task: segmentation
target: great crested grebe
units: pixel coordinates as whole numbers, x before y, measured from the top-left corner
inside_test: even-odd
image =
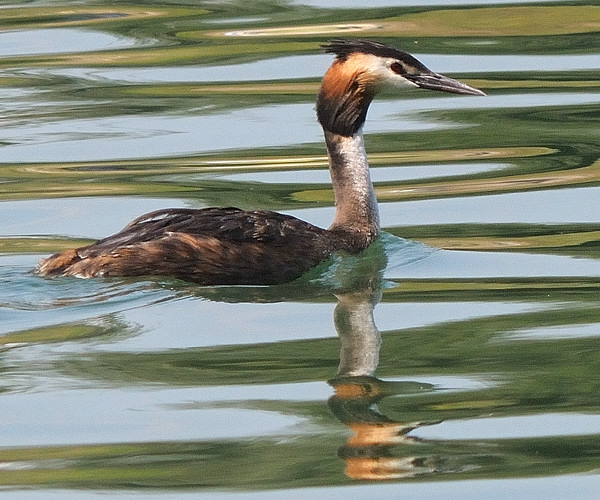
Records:
[[[336,58],[324,76],[318,96],[316,108],[318,120],[324,130],[336,208],[333,224],[326,230],[290,216],[268,211],[244,211],[236,208],[168,209],[151,212],[136,219],[119,232],[88,246],[55,254],[41,261],[35,271],[42,276],[111,277],[138,276],[159,276],[172,277],[207,285],[232,284],[274,284],[292,281],[336,252],[357,253],[367,248],[377,237],[380,230],[377,203],[370,177],[362,130],[368,108],[375,94],[385,85],[423,88],[459,94],[486,95],[481,91],[455,80],[433,72],[409,54],[384,44],[363,40],[334,40],[322,47],[326,52],[335,54]]]

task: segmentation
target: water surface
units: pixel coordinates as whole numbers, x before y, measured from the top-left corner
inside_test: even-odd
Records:
[[[113,4],[37,2],[3,8],[0,23],[0,423],[0,485],[6,498],[156,497],[161,498],[483,498],[493,489],[496,499],[597,498],[600,455],[600,260],[599,145],[600,8],[591,1],[326,2],[292,1]],[[410,51],[431,67],[483,89],[489,97],[461,97],[414,91],[383,94],[370,109],[365,135],[385,234],[361,256],[333,259],[291,284],[269,287],[203,287],[165,278],[93,280],[37,278],[30,272],[40,257],[113,233],[142,213],[165,207],[233,206],[278,210],[327,227],[334,214],[323,140],[313,112],[320,78],[332,60],[318,46],[336,35],[374,38]]]

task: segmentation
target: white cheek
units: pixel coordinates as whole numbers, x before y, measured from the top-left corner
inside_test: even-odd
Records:
[[[392,71],[392,77],[388,79],[389,84],[396,87],[405,87],[418,88],[418,85],[411,81],[401,76],[402,75],[394,74]]]
[[[391,65],[396,61],[392,59],[381,59],[379,58],[377,66],[377,72],[381,82],[388,87],[419,88],[416,84],[396,73],[391,69]]]

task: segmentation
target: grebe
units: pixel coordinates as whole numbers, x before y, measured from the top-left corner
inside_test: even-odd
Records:
[[[377,203],[370,177],[362,130],[368,108],[375,94],[385,85],[416,87],[459,94],[486,95],[481,91],[460,82],[433,72],[409,54],[384,44],[365,40],[334,40],[322,47],[326,52],[335,54],[336,58],[324,76],[318,96],[316,108],[318,120],[323,128],[327,148],[336,209],[334,221],[328,229],[323,229],[293,217],[269,211],[244,211],[234,208],[178,209],[159,210],[139,217],[119,232],[88,246],[58,253],[40,261],[36,273],[43,276],[108,277],[141,276],[159,276],[172,277],[206,285],[246,284],[265,285],[292,281],[336,252],[357,253],[367,248],[377,237],[380,230]]]

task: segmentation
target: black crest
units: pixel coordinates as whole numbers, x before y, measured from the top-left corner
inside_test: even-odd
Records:
[[[335,54],[339,60],[343,60],[353,53],[363,53],[385,58],[391,58],[408,63],[416,69],[423,71],[428,70],[421,62],[408,53],[385,44],[369,40],[355,39],[335,39],[321,46],[325,52]]]

